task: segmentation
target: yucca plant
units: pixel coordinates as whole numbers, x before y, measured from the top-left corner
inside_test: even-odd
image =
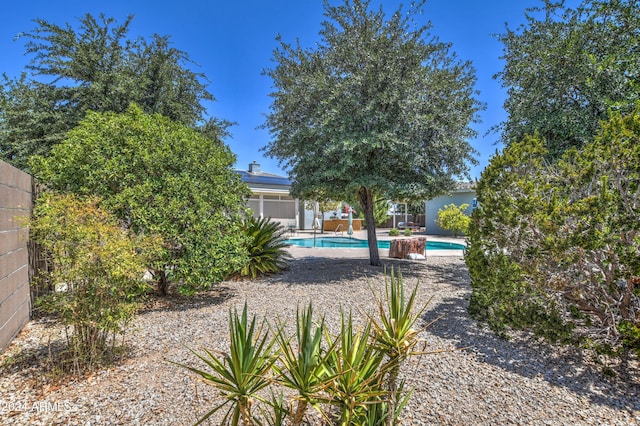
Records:
[[[232,425],[254,425],[254,421],[251,411],[254,400],[269,403],[257,394],[271,383],[270,373],[277,356],[272,350],[276,339],[269,339],[268,334],[264,332],[262,326],[256,329],[256,319],[254,315],[249,323],[247,315],[247,307],[246,302],[240,317],[236,309],[229,311],[229,326],[230,348],[229,353],[223,355],[221,360],[208,350],[204,349],[204,355],[191,351],[208,366],[211,371],[206,371],[182,364],[175,363],[197,374],[203,378],[205,383],[213,386],[220,391],[225,400],[202,417],[196,424],[200,424],[225,406],[229,406],[222,423],[227,424],[230,420]]]
[[[394,410],[388,399],[386,400],[380,401],[368,406],[366,415],[360,424],[363,426],[385,426],[390,420],[395,424],[398,420],[402,411],[408,403],[412,393],[412,389],[404,393],[404,387],[405,383],[404,380],[398,384],[397,389],[398,400]]]
[[[388,416],[386,421],[387,425],[396,424],[399,411],[403,405],[403,384],[399,387],[398,380],[400,368],[403,362],[412,355],[425,354],[424,348],[418,352],[417,347],[420,341],[419,332],[416,328],[416,324],[426,309],[428,302],[416,310],[416,300],[418,283],[406,299],[403,278],[399,270],[396,276],[392,267],[390,275],[385,274],[385,298],[380,297],[372,290],[377,300],[378,310],[378,316],[368,315],[371,325],[373,342],[376,349],[387,356],[385,370],[387,375],[386,388],[389,393],[389,412],[394,414]]]
[[[259,409],[265,424],[271,426],[281,426],[285,425],[285,422],[290,413],[285,403],[284,397],[282,393],[275,395],[272,390],[270,400],[266,402],[271,409],[271,413],[264,407],[260,406]],[[256,421],[260,425],[264,424],[262,422]]]
[[[328,400],[320,395],[328,387],[333,378],[329,373],[327,362],[335,348],[335,343],[323,351],[322,344],[325,331],[324,317],[318,325],[313,322],[313,307],[310,303],[306,310],[296,310],[296,335],[293,343],[294,338],[286,338],[282,332],[277,333],[277,338],[280,348],[280,358],[281,364],[275,365],[274,368],[278,374],[277,382],[282,385],[297,392],[297,402],[291,412],[291,424],[295,426],[301,425],[309,405],[313,407],[326,417],[319,404]],[[283,329],[282,323],[279,330]]]
[[[273,221],[269,218],[251,218],[245,223],[244,227],[247,237],[246,249],[250,259],[235,276],[241,278],[247,277],[253,279],[259,276],[278,272],[287,268],[290,257],[289,253],[285,250],[286,246],[285,239],[286,228],[281,224]]]
[[[341,334],[335,339],[340,341],[339,348],[330,352],[328,359],[329,372],[333,377],[327,391],[330,397],[330,403],[336,405],[340,411],[339,425],[343,426],[366,423],[367,412],[369,407],[387,399],[388,393],[383,386],[384,371],[382,367],[384,353],[378,350],[370,341],[371,322],[367,322],[361,330],[355,331],[353,325],[351,313],[346,320],[343,312],[341,315]],[[334,345],[333,339],[326,332],[327,340],[330,345]]]

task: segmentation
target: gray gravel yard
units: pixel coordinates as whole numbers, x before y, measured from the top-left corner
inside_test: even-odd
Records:
[[[173,297],[153,300],[135,321],[135,330],[128,334],[127,341],[132,350],[131,356],[120,364],[77,381],[56,385],[50,383],[38,373],[38,366],[46,357],[35,357],[30,368],[22,361],[0,369],[0,425],[37,425],[60,424],[83,425],[191,425],[217,401],[216,392],[167,360],[200,365],[188,348],[218,350],[226,349],[228,309],[247,302],[250,312],[271,320],[282,319],[292,326],[297,306],[313,301],[315,313],[324,313],[331,330],[337,331],[340,308],[351,310],[358,321],[375,306],[369,287],[383,288],[383,269],[369,266],[366,249],[345,256],[339,252],[319,249],[291,249],[295,259],[290,270],[281,275],[253,282],[224,282],[216,290],[190,298]],[[383,256],[384,263],[400,268],[408,286],[420,282],[419,298],[423,303],[433,296],[423,319],[425,324],[436,318],[442,318],[421,333],[430,349],[460,349],[414,359],[404,368],[403,375],[415,392],[403,415],[402,424],[409,425],[620,425],[640,424],[639,373],[635,363],[632,378],[626,382],[605,376],[575,349],[551,346],[527,335],[519,335],[508,341],[498,338],[470,318],[466,311],[470,290],[466,268],[460,255],[430,257],[422,261],[390,260]],[[49,340],[61,337],[59,328],[41,320],[30,322],[1,358],[6,364],[22,350],[32,354],[45,349]]]

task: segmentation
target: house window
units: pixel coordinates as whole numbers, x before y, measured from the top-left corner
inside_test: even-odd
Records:
[[[264,199],[264,216],[268,217],[284,219],[296,219],[295,205],[295,201],[290,199],[291,200],[274,200]]]

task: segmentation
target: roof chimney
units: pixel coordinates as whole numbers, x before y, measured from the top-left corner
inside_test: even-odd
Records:
[[[249,165],[249,173],[255,173],[260,172],[260,164],[258,164],[255,160],[250,164]]]

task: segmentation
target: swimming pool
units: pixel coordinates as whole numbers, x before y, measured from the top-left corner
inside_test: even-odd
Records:
[[[314,246],[314,238],[300,238],[287,240],[287,244],[304,247],[337,248],[367,248],[368,244],[367,240],[345,237],[316,237]],[[464,250],[466,246],[459,244],[435,241],[427,241],[426,246],[426,250]],[[390,240],[378,240],[378,248],[389,249],[390,247]]]

